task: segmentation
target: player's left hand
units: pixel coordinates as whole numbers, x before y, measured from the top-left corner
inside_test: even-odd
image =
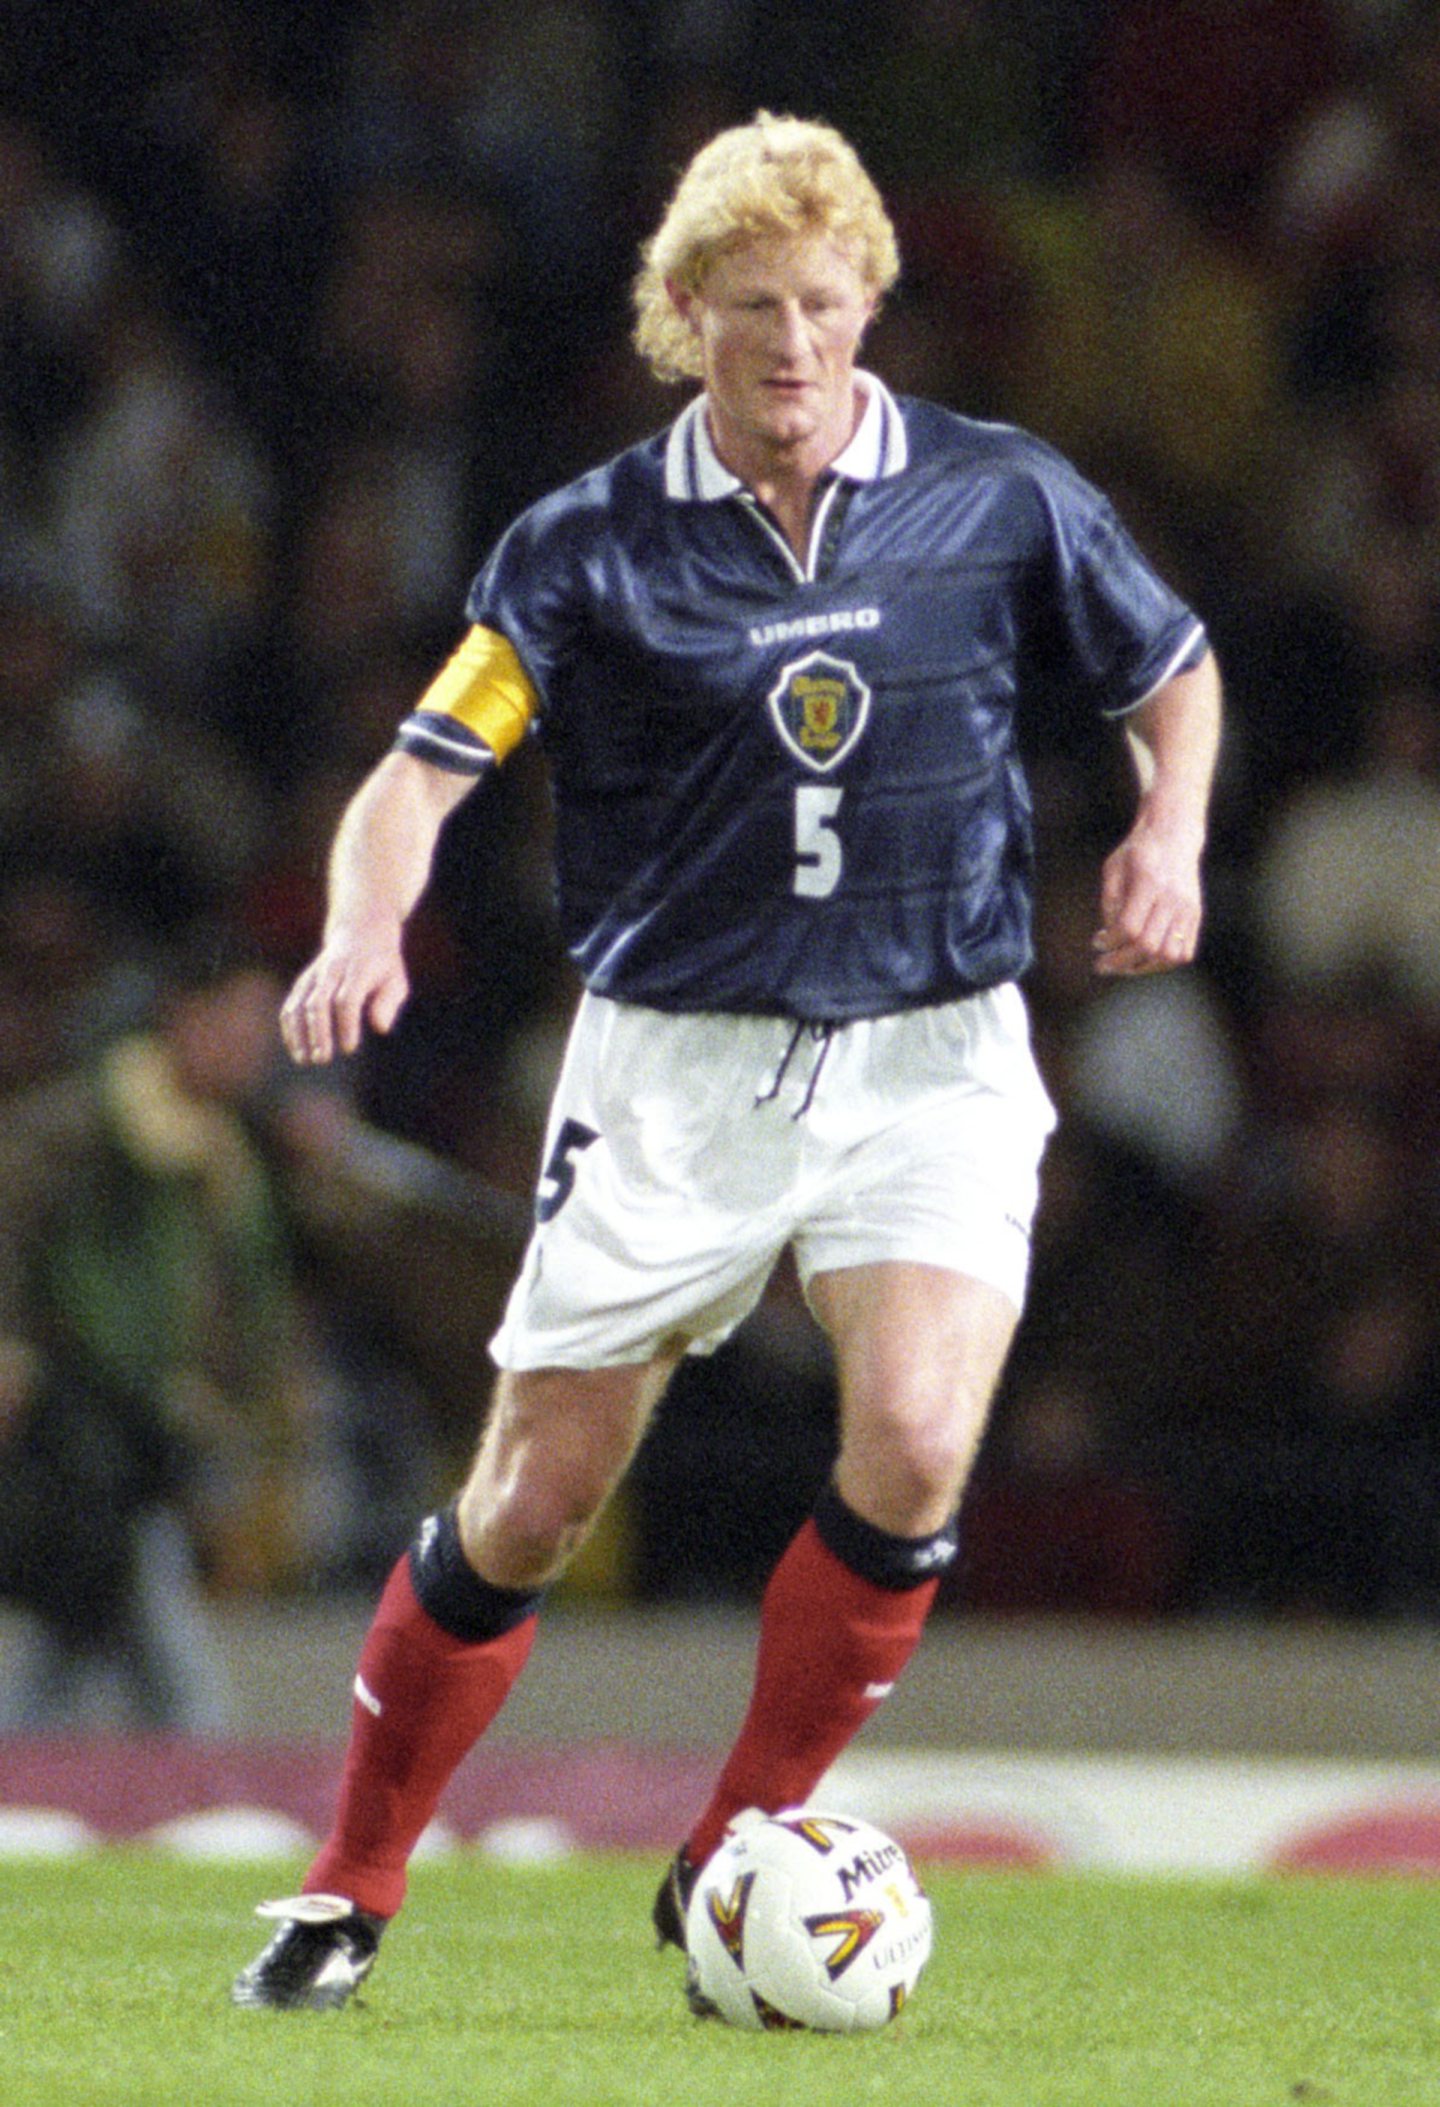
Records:
[[[1199,851],[1173,841],[1142,823],[1109,855],[1102,869],[1100,926],[1092,940],[1095,972],[1108,978],[1170,971],[1193,961],[1198,946],[1202,909]]]

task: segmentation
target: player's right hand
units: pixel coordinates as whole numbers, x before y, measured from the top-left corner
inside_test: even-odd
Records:
[[[365,1029],[388,1033],[408,996],[409,984],[398,935],[393,939],[363,941],[351,938],[328,940],[314,960],[299,974],[280,1011],[281,1037],[292,1060],[300,1065],[318,1065],[358,1051]]]

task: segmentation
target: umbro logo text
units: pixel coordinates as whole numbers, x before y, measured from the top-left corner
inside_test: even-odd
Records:
[[[874,606],[817,614],[755,626],[748,631],[749,641],[757,647],[843,632],[874,630],[881,624],[881,611]]]

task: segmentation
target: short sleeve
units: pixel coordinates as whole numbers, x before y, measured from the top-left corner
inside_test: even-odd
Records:
[[[1089,697],[1101,714],[1120,715],[1130,711],[1173,675],[1200,661],[1208,644],[1202,622],[1144,556],[1108,502],[1076,479],[1077,488],[1051,507],[1056,558],[1053,645],[1061,661],[1054,670]]]

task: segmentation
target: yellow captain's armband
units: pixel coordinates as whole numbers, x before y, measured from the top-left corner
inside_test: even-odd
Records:
[[[482,740],[500,761],[522,741],[535,713],[539,698],[511,644],[501,635],[485,626],[475,625],[421,697],[416,709],[452,718]]]

